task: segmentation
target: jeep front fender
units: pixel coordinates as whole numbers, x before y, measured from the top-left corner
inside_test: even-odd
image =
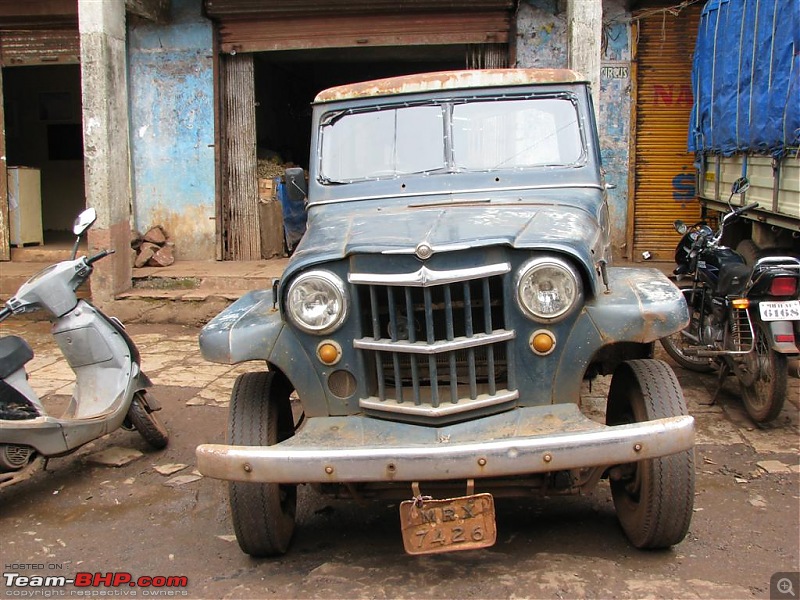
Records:
[[[327,413],[326,398],[314,364],[290,328],[286,327],[273,301],[272,289],[249,292],[210,321],[200,333],[199,342],[202,355],[206,360],[226,364],[234,364],[254,360],[264,361],[278,369],[287,377],[303,400],[306,413],[310,416]]]
[[[606,294],[601,290],[593,301],[587,303],[585,309],[598,331],[604,343],[627,342],[649,343],[670,335],[685,328],[689,321],[688,307],[680,290],[659,270],[651,268],[639,268],[619,267],[608,269],[609,290]]]

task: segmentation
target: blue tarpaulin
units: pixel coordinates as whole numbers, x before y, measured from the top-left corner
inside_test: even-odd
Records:
[[[690,151],[710,151],[728,156],[742,150],[779,156],[800,144],[800,0],[708,0],[702,12],[693,62],[692,80],[694,105],[691,117],[688,145]]]

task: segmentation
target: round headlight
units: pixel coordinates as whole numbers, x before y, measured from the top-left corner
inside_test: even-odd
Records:
[[[563,260],[552,257],[539,257],[529,261],[522,266],[517,277],[517,300],[522,310],[531,318],[542,321],[552,321],[560,318],[569,313],[582,297],[581,278],[572,266]]]
[[[286,307],[288,316],[295,325],[304,331],[315,334],[321,334],[328,333],[338,328],[345,320],[347,313],[347,294],[342,280],[332,273],[325,271],[310,271],[300,275],[290,284],[286,298]]]

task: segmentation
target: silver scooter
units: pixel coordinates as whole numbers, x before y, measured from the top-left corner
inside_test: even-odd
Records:
[[[76,377],[73,394],[66,411],[58,418],[48,415],[40,399],[30,385],[24,365],[34,357],[30,345],[19,336],[11,335],[0,338],[0,488],[28,478],[49,458],[67,454],[87,443],[119,428],[136,429],[153,448],[162,449],[168,444],[168,433],[155,414],[161,408],[147,390],[152,384],[142,371],[139,352],[119,320],[109,317],[86,301],[77,297],[75,290],[91,276],[94,263],[113,252],[104,250],[91,257],[76,257],[81,237],[96,219],[96,211],[90,207],[76,219],[73,230],[77,237],[72,252],[72,258],[47,267],[26,281],[0,312],[0,322],[11,315],[43,310],[48,311],[53,324],[51,332]]]

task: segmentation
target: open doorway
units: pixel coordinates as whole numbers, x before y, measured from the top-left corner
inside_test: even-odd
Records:
[[[330,87],[380,78],[424,72],[463,69],[467,65],[468,45],[450,45],[361,48],[334,48],[262,52],[253,54],[255,117],[259,198],[261,203],[260,229],[262,257],[267,258],[289,254],[295,242],[290,231],[285,231],[281,221],[280,210],[275,202],[270,202],[268,196],[274,191],[271,183],[281,176],[287,167],[296,166],[308,169],[311,128],[311,105],[318,92]]]
[[[80,64],[5,67],[2,71],[5,139],[8,173],[10,239],[12,248],[12,260],[26,260],[26,256],[44,256],[42,251],[69,249],[74,240],[71,230],[74,218],[85,206],[85,199]]]

